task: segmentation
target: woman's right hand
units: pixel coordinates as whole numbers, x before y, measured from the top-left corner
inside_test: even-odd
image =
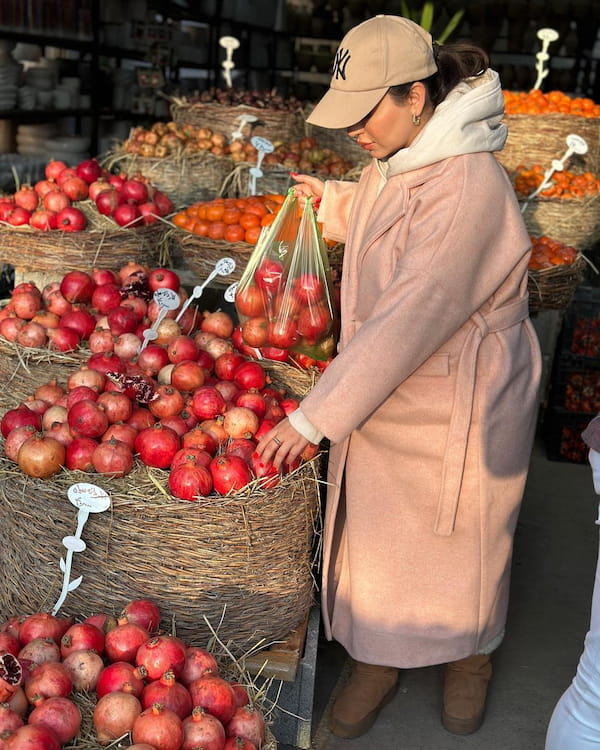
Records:
[[[294,172],[290,172],[290,176],[299,184],[293,186],[294,193],[298,197],[311,198],[314,204],[318,204],[323,194],[325,185],[323,181],[314,176],[305,174],[299,174]]]

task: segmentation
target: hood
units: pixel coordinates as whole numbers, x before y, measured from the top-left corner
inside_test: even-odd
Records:
[[[458,84],[438,106],[420,134],[410,146],[397,152],[387,161],[387,177],[428,166],[447,158],[469,153],[498,151],[503,148],[507,135],[507,128],[502,122],[504,111],[504,98],[498,73],[488,68],[481,76],[470,78]]]

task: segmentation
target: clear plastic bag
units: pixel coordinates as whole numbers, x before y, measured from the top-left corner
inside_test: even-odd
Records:
[[[236,289],[235,304],[241,326],[242,337],[246,345],[259,350],[263,357],[285,361],[284,353],[298,353],[319,361],[328,360],[333,356],[336,342],[336,317],[333,299],[331,274],[326,247],[319,228],[311,201],[306,199],[302,208],[290,189],[279,213],[270,228],[261,236]]]

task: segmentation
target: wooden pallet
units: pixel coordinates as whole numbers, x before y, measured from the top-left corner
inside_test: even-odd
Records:
[[[253,675],[259,674],[263,677],[279,679],[288,682],[293,682],[296,678],[298,668],[303,656],[309,619],[309,613],[304,620],[284,641],[278,642],[266,649],[257,652],[245,657],[244,662],[245,668]]]

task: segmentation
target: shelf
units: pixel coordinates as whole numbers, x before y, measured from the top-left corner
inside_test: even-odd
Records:
[[[29,30],[19,30],[14,27],[9,28],[0,26],[0,38],[18,42],[33,44],[40,46],[64,48],[88,52],[90,51],[90,46],[94,41],[93,37],[63,35],[53,32],[50,34],[41,31],[37,32]]]

